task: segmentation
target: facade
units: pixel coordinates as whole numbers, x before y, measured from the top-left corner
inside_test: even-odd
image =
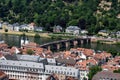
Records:
[[[105,30],[101,30],[97,33],[100,35],[104,36],[108,36],[110,34]]]
[[[35,31],[41,32],[42,30],[43,32],[43,27],[35,27]]]
[[[73,68],[75,67],[60,66],[56,65],[56,63],[55,59],[50,59],[42,58],[39,56],[22,55],[18,55],[17,53],[16,58],[17,56],[16,60],[12,61],[14,60],[0,60],[0,70],[4,72],[8,75],[10,79],[26,80],[46,80],[50,75],[54,73],[55,74],[59,77],[60,80],[65,79],[67,75],[68,76],[73,77],[77,79],[81,78],[80,77],[80,73],[79,69]]]
[[[22,24],[21,26],[20,24],[20,29],[23,30],[28,30],[28,25],[26,24]]]
[[[14,27],[13,29],[13,25],[9,24],[8,23],[8,28],[6,28],[10,31],[13,31]]]
[[[28,30],[30,31],[34,31],[35,29],[35,22],[34,24],[33,22],[28,25]]]
[[[4,22],[3,24],[2,22],[2,29],[8,29],[8,25],[9,23],[8,22]]]

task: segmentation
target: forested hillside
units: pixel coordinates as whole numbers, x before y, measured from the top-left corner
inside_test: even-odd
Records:
[[[54,25],[60,25],[65,29],[67,26],[72,25],[76,25],[80,27],[81,29],[85,29],[89,30],[90,33],[95,33],[99,31],[101,29],[116,30],[120,30],[120,18],[117,18],[117,16],[120,12],[120,2],[119,4],[118,0],[103,0],[104,1],[111,2],[111,4],[106,4],[101,3],[101,2],[101,0],[0,0],[0,20],[5,21],[7,21],[12,24],[13,23],[18,22],[22,24],[22,23],[26,23],[35,22],[38,26],[42,26],[43,27],[47,30],[51,30]],[[107,7],[111,9],[104,9],[104,7]],[[101,4],[100,6],[100,2]]]

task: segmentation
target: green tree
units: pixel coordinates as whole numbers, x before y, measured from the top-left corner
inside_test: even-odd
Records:
[[[30,49],[27,49],[27,54],[31,55],[34,54],[34,51]]]
[[[8,29],[5,29],[5,32],[8,32]]]
[[[116,70],[114,70],[114,73],[120,73],[120,69]]]
[[[102,70],[101,67],[97,66],[94,66],[90,68],[90,71],[88,75],[89,80],[92,80],[93,76],[98,72]]]

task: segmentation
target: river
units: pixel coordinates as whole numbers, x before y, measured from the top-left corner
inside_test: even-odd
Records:
[[[83,46],[83,44],[76,47],[90,48],[96,50],[106,51],[110,49],[113,49],[118,51],[119,53],[120,49],[120,45],[107,44],[95,43],[92,43],[88,44],[84,44]],[[12,35],[0,34],[0,42],[2,40],[6,41],[4,42],[6,43],[10,46],[15,46],[20,47],[21,36],[20,38],[20,36]],[[49,42],[58,40],[60,39],[56,39],[44,38],[43,37],[39,38],[29,37],[27,35],[28,40],[31,42],[35,42],[39,44],[43,44]],[[63,48],[62,50],[64,50]]]

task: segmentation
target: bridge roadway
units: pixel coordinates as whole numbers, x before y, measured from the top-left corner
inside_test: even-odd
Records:
[[[47,43],[40,45],[40,47],[48,46],[51,45],[60,43],[73,41],[80,40],[87,40],[91,38],[75,38],[73,39],[69,39],[56,41]]]

